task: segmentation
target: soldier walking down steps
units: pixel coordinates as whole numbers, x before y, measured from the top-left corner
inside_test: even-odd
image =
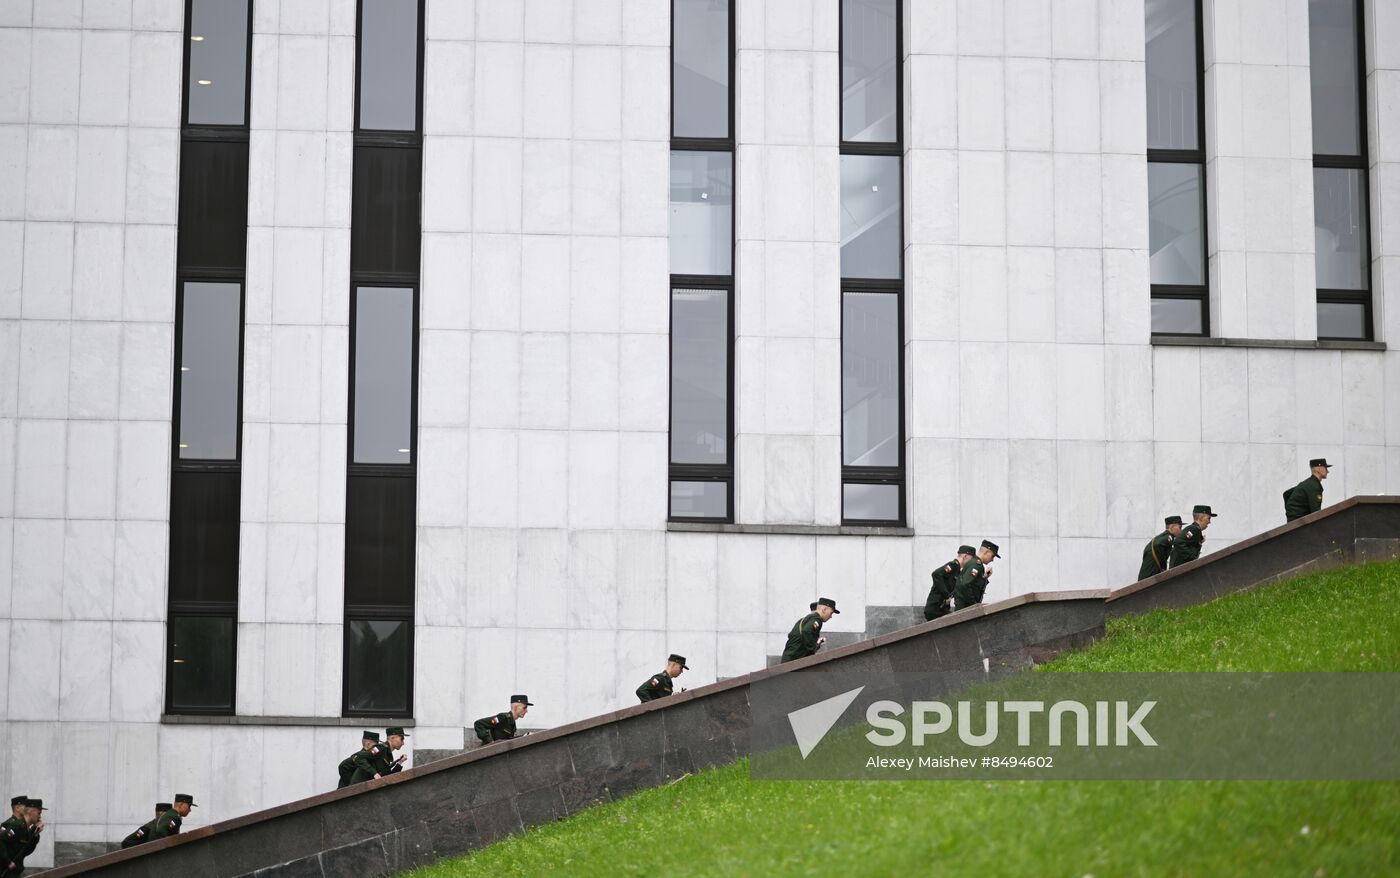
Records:
[[[668,696],[673,694],[673,679],[680,676],[685,670],[689,670],[685,657],[677,654],[671,654],[668,658],[666,668],[643,683],[636,689],[636,694],[642,703]]]
[[[963,569],[975,554],[975,550],[970,545],[963,545],[958,548],[956,557],[932,572],[932,585],[927,598],[924,613],[925,620],[933,620],[951,612],[951,604],[952,596]]]
[[[834,600],[822,596],[810,605],[811,612],[796,623],[790,632],[780,662],[783,663],[815,654],[825,642],[825,637],[821,635],[822,626],[835,614],[839,613]]]
[[[1199,558],[1205,537],[1203,533],[1217,514],[1213,513],[1209,505],[1196,505],[1193,509],[1193,522],[1182,529],[1180,535],[1174,540],[1169,558],[1169,567],[1175,567]]]
[[[1144,549],[1142,562],[1139,573],[1139,581],[1166,570],[1172,547],[1183,526],[1183,522],[1181,516],[1173,515],[1165,519],[1165,530],[1151,539]]]
[[[1290,522],[1321,509],[1324,489],[1321,482],[1328,477],[1330,467],[1325,458],[1316,458],[1309,461],[1311,475],[1293,487],[1283,492],[1286,520]]]
[[[474,724],[474,731],[482,745],[515,737],[517,729],[516,722],[527,714],[529,707],[534,706],[523,693],[510,696],[510,711],[477,720]]]

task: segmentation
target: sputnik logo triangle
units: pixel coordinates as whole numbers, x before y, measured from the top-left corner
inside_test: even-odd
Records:
[[[788,718],[804,761],[810,753],[820,742],[840,717],[865,687],[862,686],[789,713]]]

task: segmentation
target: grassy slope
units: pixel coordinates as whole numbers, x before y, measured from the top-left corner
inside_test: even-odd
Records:
[[[1400,875],[1400,783],[1168,782],[752,782],[745,761],[599,807],[451,862],[413,873],[416,878],[519,875],[891,875],[895,874],[1084,876],[1158,875],[1303,876]],[[1111,623],[1103,642],[1047,665],[1045,671],[1400,671],[1400,562],[1311,576],[1186,610],[1166,611]]]

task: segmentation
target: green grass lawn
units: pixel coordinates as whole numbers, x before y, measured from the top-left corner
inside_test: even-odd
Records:
[[[412,873],[417,878],[520,875],[785,875],[1096,876],[1400,876],[1400,782],[1131,782],[1077,781],[751,782],[746,760],[587,811],[467,856]],[[1400,671],[1400,561],[1305,577],[1196,607],[1111,622],[1102,642],[1044,666],[1043,671]]]

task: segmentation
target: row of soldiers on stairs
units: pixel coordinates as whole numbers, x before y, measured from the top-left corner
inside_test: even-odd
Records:
[[[1144,548],[1139,574],[1139,581],[1198,558],[1205,538],[1204,532],[1215,515],[1209,505],[1198,505],[1193,508],[1192,523],[1184,525],[1181,516],[1170,516],[1165,519],[1165,530],[1152,538]],[[1284,510],[1286,521],[1291,522],[1321,509],[1324,493],[1322,483],[1328,476],[1331,466],[1324,457],[1309,460],[1310,475],[1296,485],[1283,491]]]
[[[20,795],[11,798],[12,815],[0,824],[0,866],[4,866],[0,876],[20,876],[25,870],[25,860],[38,846],[44,826],[41,813],[45,810],[42,800]]]

